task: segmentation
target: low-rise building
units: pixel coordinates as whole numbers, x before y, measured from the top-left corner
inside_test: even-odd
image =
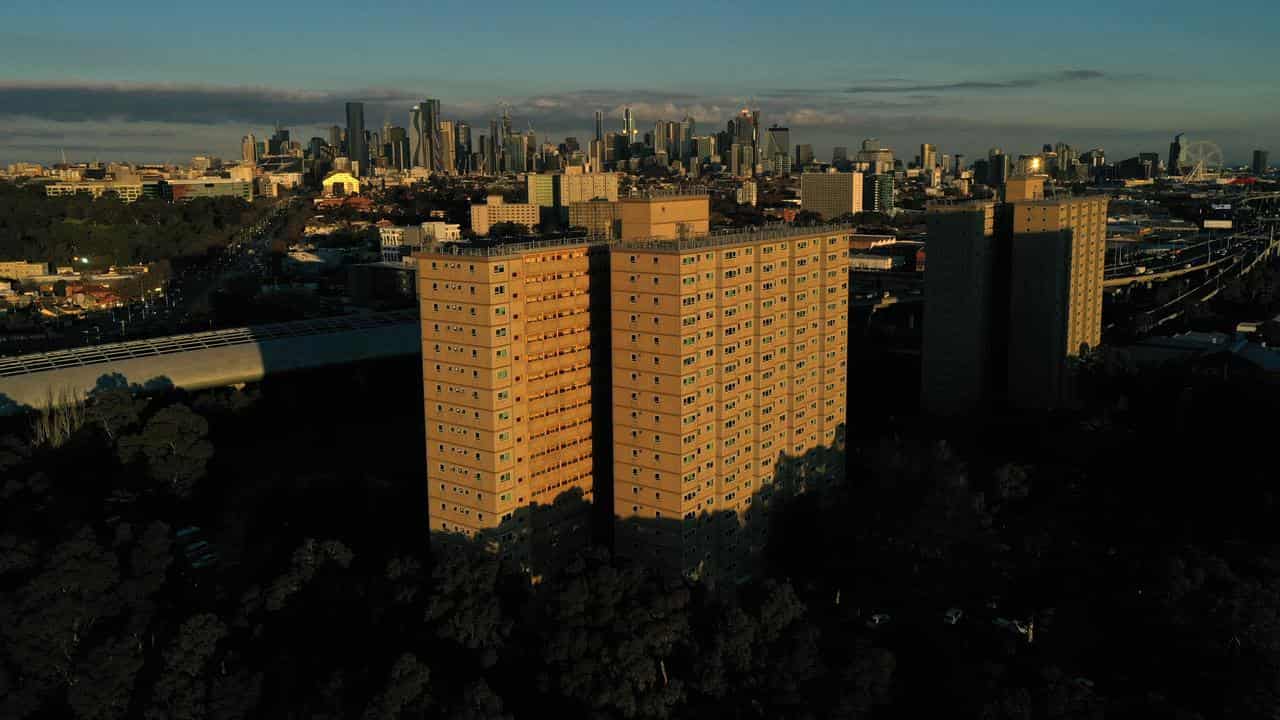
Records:
[[[253,183],[248,181],[219,178],[201,178],[192,180],[169,180],[170,193],[174,202],[184,202],[199,198],[238,197],[248,202],[253,202]]]
[[[48,272],[48,265],[41,263],[34,263],[23,261],[0,261],[0,279],[17,280],[24,280],[44,275]]]
[[[490,195],[487,199],[487,203],[472,205],[470,209],[471,215],[472,231],[478,236],[487,236],[492,226],[499,223],[513,223],[524,226],[531,232],[538,226],[540,219],[539,205],[531,203],[505,203],[501,195]]]

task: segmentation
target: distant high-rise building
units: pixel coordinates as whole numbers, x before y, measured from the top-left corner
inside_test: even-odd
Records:
[[[1170,175],[1181,175],[1181,165],[1182,147],[1181,143],[1182,133],[1176,135],[1173,141],[1170,145],[1169,154],[1169,159],[1167,165],[1167,173]]]
[[[920,167],[927,172],[928,172],[938,165],[937,147],[929,143],[925,143],[920,145]]]
[[[369,155],[366,140],[364,121],[364,107],[362,102],[347,102],[346,106],[347,134],[347,156],[357,169],[359,175],[369,175]]]
[[[717,153],[716,140],[716,136],[711,135],[705,136],[698,136],[693,139],[694,148],[693,153],[700,161],[709,162]]]
[[[595,131],[594,140],[604,141],[604,115],[602,111],[597,110],[595,113]]]
[[[410,134],[412,163],[414,167],[424,168],[434,173],[443,173],[445,169],[445,156],[440,128],[440,101],[436,99],[428,99],[411,108]]]
[[[386,130],[386,139],[385,144],[387,148],[386,154],[391,167],[401,170],[405,170],[411,168],[410,155],[409,136],[404,127],[392,126]]]
[[[862,141],[861,148],[855,158],[860,163],[865,163],[868,171],[872,174],[881,174],[893,172],[894,164],[894,155],[892,149],[884,148],[878,138],[869,138]]]
[[[797,170],[801,170],[813,162],[814,158],[813,148],[811,144],[797,144],[795,148],[795,162],[794,166]]]
[[[242,138],[242,162],[246,164],[256,165],[258,158],[258,146],[256,138],[253,134],[248,134]]]
[[[845,215],[861,212],[863,208],[863,175],[859,173],[828,172],[830,173],[803,173],[801,177],[801,208],[805,210],[818,213],[824,219],[830,221]]]
[[[486,149],[486,173],[492,175],[498,174],[501,170],[499,166],[502,149],[503,140],[499,133],[499,125],[497,119],[491,119],[489,128],[488,143]]]
[[[624,107],[622,133],[628,147],[635,144],[640,141],[634,116],[630,107]]]
[[[997,188],[1004,184],[1011,173],[1010,158],[999,148],[992,148],[989,153],[988,158],[988,165],[986,185]]]
[[[430,149],[429,153],[430,161],[429,167],[433,173],[446,173],[448,153],[442,133],[442,124],[440,101],[436,99],[426,99],[427,128],[429,133]]]
[[[345,153],[344,140],[344,132],[341,126],[333,125],[328,128],[328,143],[334,150],[335,154],[342,155]]]
[[[870,174],[863,177],[863,197],[862,210],[866,212],[875,212],[887,215],[894,215],[894,179],[892,174]]]
[[[466,122],[457,122],[456,127],[456,169],[459,173],[466,174],[472,172],[472,156],[473,150],[471,128]]]
[[[688,160],[694,155],[694,144],[693,139],[696,134],[696,121],[691,117],[687,116],[679,122],[677,130],[678,154],[678,159],[683,160]]]
[[[834,146],[832,153],[832,164],[838,166],[849,163],[848,146]]]
[[[789,174],[791,170],[791,163],[789,133],[789,128],[774,125],[765,132],[765,140],[761,159],[766,171],[778,174]]]
[[[1267,174],[1269,168],[1268,159],[1268,152],[1265,150],[1254,150],[1252,154],[1252,171],[1254,175],[1259,176]]]
[[[439,134],[440,142],[438,146],[440,151],[440,168],[439,172],[451,175],[457,173],[457,161],[456,157],[457,145],[457,137],[454,122],[449,120],[442,120],[439,124]]]

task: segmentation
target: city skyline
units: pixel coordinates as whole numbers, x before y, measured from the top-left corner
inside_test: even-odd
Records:
[[[540,137],[594,137],[594,110],[604,111],[606,131],[620,128],[622,107],[632,107],[640,128],[690,115],[705,129],[720,126],[745,105],[761,109],[762,123],[790,126],[794,141],[813,145],[820,159],[835,145],[855,145],[862,137],[879,137],[906,158],[924,141],[974,158],[996,143],[1017,154],[1060,140],[1078,147],[1102,146],[1117,157],[1162,149],[1176,132],[1222,145],[1229,163],[1248,163],[1252,149],[1276,146],[1280,100],[1265,74],[1278,58],[1265,33],[1266,22],[1239,23],[1240,15],[1276,17],[1280,11],[1258,2],[1228,17],[1188,2],[1163,4],[1154,27],[1146,9],[1076,8],[1070,13],[1009,5],[981,18],[928,1],[912,9],[790,6],[786,18],[762,8],[743,17],[697,17],[660,3],[650,17],[621,24],[617,10],[590,15],[579,5],[478,15],[463,5],[375,12],[361,35],[338,34],[321,25],[326,3],[284,6],[281,23],[303,39],[280,38],[277,26],[240,26],[244,13],[173,7],[160,15],[71,3],[75,11],[41,19],[42,35],[11,29],[0,31],[0,105],[8,131],[0,143],[0,161],[52,161],[65,149],[70,156],[173,161],[201,151],[235,157],[239,137],[285,123],[304,139],[341,120],[345,101],[365,102],[368,127],[408,124],[409,109],[424,97],[441,98],[443,117],[482,127],[506,102],[523,127],[531,124]],[[362,57],[340,65],[323,61],[330,46],[363,38]],[[573,43],[546,42],[547,34],[516,31],[571,22],[578,28]],[[40,10],[15,6],[0,11],[5,28],[31,27]],[[761,53],[767,38],[808,48],[805,53]],[[58,53],[46,52],[49,31],[68,40]],[[432,43],[399,42],[415,30],[430,35]],[[1036,28],[1049,28],[1065,42],[1047,44]],[[490,38],[492,51],[473,53]]]

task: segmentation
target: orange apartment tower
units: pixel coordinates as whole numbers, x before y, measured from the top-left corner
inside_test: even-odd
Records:
[[[763,539],[762,504],[767,502],[779,455],[795,455],[836,441],[836,428],[845,421],[848,328],[849,228],[784,228],[681,239],[620,241],[612,246],[610,266],[613,421],[615,552],[686,574],[714,573],[722,577],[749,576]]]
[[[850,228],[787,228],[615,241],[543,241],[531,243],[434,245],[417,255],[422,328],[429,522],[433,535],[476,540],[538,572],[588,536],[595,503],[598,535],[613,530],[615,551],[672,572],[749,576],[764,538],[761,506],[767,501],[779,457],[834,444],[846,407]],[[680,197],[678,203],[646,213],[674,227],[700,221],[690,202]]]
[[[607,455],[594,424],[595,404],[608,401],[608,387],[592,389],[608,375],[607,345],[592,347],[592,326],[608,322],[598,314],[608,305],[601,282],[607,280],[608,246],[574,240],[483,246],[456,244],[431,246],[417,256],[422,330],[430,530],[435,534],[478,540],[527,567],[542,567],[566,544],[586,541],[595,482],[609,470],[598,466]],[[593,363],[605,371],[593,373]]]

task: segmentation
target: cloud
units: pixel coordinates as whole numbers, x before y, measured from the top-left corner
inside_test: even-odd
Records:
[[[210,124],[233,123],[268,125],[277,121],[292,125],[332,123],[344,118],[344,103],[350,100],[367,102],[366,117],[375,120],[380,117],[377,110],[397,106],[404,115],[415,99],[400,91],[381,88],[369,88],[341,92],[294,91],[252,86],[218,86],[170,84],[42,82],[0,82],[0,114],[16,114],[66,122],[115,120]]]
[[[844,92],[853,94],[872,93],[904,93],[941,92],[961,90],[992,90],[1021,89],[1075,82],[1106,79],[1109,75],[1103,71],[1087,69],[1070,69],[1052,73],[1026,76],[1007,80],[987,81],[972,80],[941,83],[905,83],[898,81],[866,84],[845,88]]]

